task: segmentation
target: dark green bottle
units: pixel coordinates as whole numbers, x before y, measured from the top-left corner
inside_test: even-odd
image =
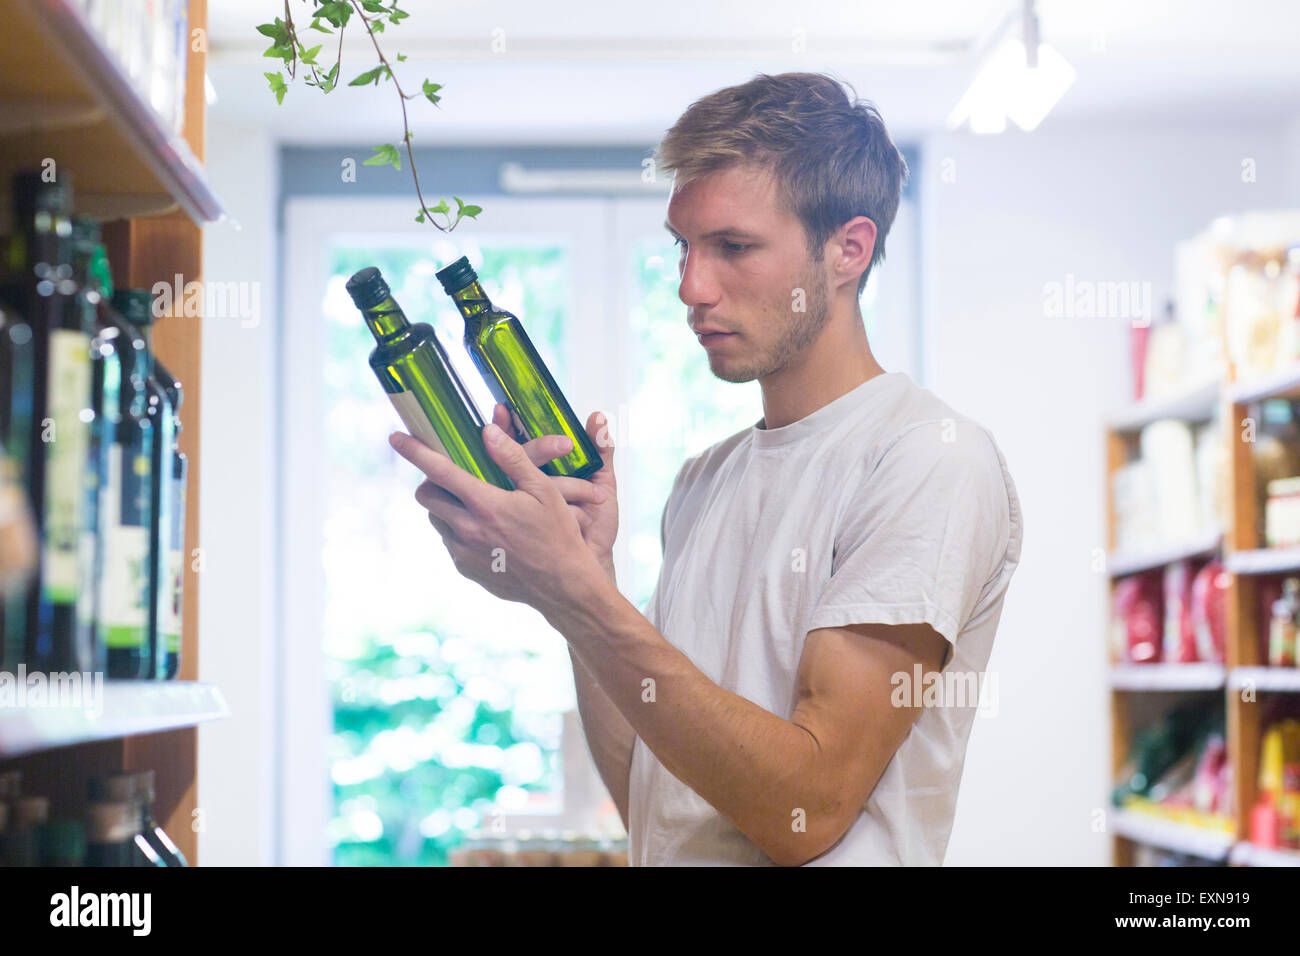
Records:
[[[483,422],[430,325],[423,323],[411,324],[395,301],[378,268],[370,267],[359,271],[348,280],[347,289],[378,343],[368,360],[409,432],[436,451],[442,452],[470,473],[505,490],[513,490],[513,484],[490,457],[482,441]]]
[[[142,333],[123,319],[107,300],[112,298],[111,275],[102,245],[95,246],[90,273],[98,280],[101,297],[98,320],[101,330],[115,330],[118,348],[120,391],[117,427],[109,452],[109,465],[102,503],[105,519],[104,555],[98,604],[100,629],[107,649],[108,677],[133,679],[153,676],[147,672],[150,654],[150,576],[149,543],[152,510],[153,422],[148,413],[148,349]]]
[[[10,246],[4,296],[31,325],[35,376],[23,467],[29,496],[42,540],[40,568],[21,611],[16,605],[6,606],[5,629],[24,629],[27,667],[34,671],[88,671],[94,669],[93,620],[95,531],[88,508],[87,482],[98,482],[91,456],[93,358],[90,344],[95,332],[78,306],[71,258],[72,181],[63,172],[57,182],[45,182],[40,173],[23,173],[14,178],[15,236]]]
[[[165,679],[167,648],[174,639],[169,632],[173,603],[170,544],[173,512],[177,506],[172,462],[175,451],[176,417],[168,394],[156,376],[156,362],[149,347],[148,330],[154,320],[152,294],[146,289],[117,289],[111,302],[124,321],[138,330],[146,345],[148,375],[145,382],[147,401],[146,412],[152,424],[153,444],[151,451],[149,534],[148,556],[149,566],[149,648],[144,672],[147,679]]]
[[[82,316],[82,326],[94,335],[91,341],[92,365],[92,425],[90,437],[90,450],[95,481],[86,483],[87,511],[94,533],[92,580],[94,584],[92,646],[95,671],[104,671],[107,666],[107,630],[103,619],[105,590],[102,585],[105,568],[105,547],[109,533],[107,499],[109,491],[113,444],[121,423],[122,360],[119,354],[120,334],[117,328],[99,324],[99,310],[103,299],[111,293],[102,276],[94,273],[93,265],[97,252],[101,250],[99,225],[91,220],[74,218],[72,226],[72,257],[73,277],[77,285],[76,304]]]
[[[510,409],[516,429],[524,442],[546,435],[565,435],[574,443],[572,451],[541,466],[550,475],[587,478],[604,466],[602,457],[528,337],[518,317],[491,304],[466,256],[436,273],[439,280],[456,305],[465,321],[464,345],[495,398]]]

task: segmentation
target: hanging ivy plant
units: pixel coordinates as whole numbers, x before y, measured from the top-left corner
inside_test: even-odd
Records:
[[[342,64],[344,35],[350,23],[359,22],[370,40],[379,64],[356,75],[345,85],[362,86],[391,82],[400,100],[403,130],[402,138],[419,204],[416,222],[428,222],[443,231],[451,231],[464,217],[474,218],[483,210],[480,206],[464,203],[460,197],[452,196],[456,206],[454,213],[444,197],[432,206],[428,205],[422,192],[411,141],[413,136],[408,115],[408,101],[422,97],[435,106],[439,103],[441,86],[425,78],[418,92],[406,92],[394,72],[392,64],[381,48],[378,37],[389,26],[398,25],[410,15],[398,7],[397,0],[306,0],[310,22],[304,30],[338,36],[337,51],[328,69],[318,59],[325,42],[310,46],[303,40],[292,13],[290,0],[284,0],[283,16],[257,26],[257,30],[273,42],[263,55],[282,60],[286,66],[280,71],[265,73],[273,94],[281,105],[289,87],[300,76],[305,84],[327,94],[337,89]],[[373,146],[373,154],[363,165],[402,167],[402,151],[390,142]],[[394,58],[399,64],[407,57],[399,53]],[[445,226],[436,219],[441,215],[447,220]]]

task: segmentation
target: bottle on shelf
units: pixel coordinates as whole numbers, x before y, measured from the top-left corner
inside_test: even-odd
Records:
[[[10,242],[1,297],[22,316],[30,331],[31,380],[30,393],[18,392],[27,386],[23,372],[14,375],[11,449],[22,469],[41,540],[41,562],[24,600],[10,602],[5,611],[6,636],[24,634],[24,660],[30,670],[52,673],[94,670],[93,611],[96,535],[86,489],[99,481],[90,447],[95,419],[91,399],[96,362],[90,345],[95,334],[78,302],[70,255],[72,185],[66,172],[56,182],[44,182],[41,173],[22,173],[13,179],[15,233]]]
[[[138,808],[131,802],[95,802],[87,807],[86,850],[85,865],[96,867],[160,867],[166,865],[141,834]]]
[[[41,853],[42,865],[62,867],[83,865],[86,851],[84,827],[79,820],[51,820],[44,828]]]
[[[543,465],[542,470],[551,475],[587,478],[604,466],[602,456],[541,358],[516,315],[492,305],[467,257],[462,257],[438,272],[436,276],[459,310],[465,324],[464,345],[497,402],[503,403],[510,410],[515,428],[523,442],[546,435],[565,435],[572,441],[572,451]]]
[[[182,852],[153,819],[152,806],[155,795],[154,783],[155,777],[153,770],[113,774],[91,781],[91,801],[131,804],[136,809],[140,834],[166,866],[181,867],[188,865]]]
[[[173,550],[171,546],[176,511],[179,507],[175,469],[177,419],[172,400],[157,373],[159,366],[150,350],[148,330],[155,320],[152,296],[147,290],[119,289],[113,294],[113,304],[124,320],[138,330],[145,342],[149,374],[146,379],[147,413],[152,423],[151,475],[149,557],[150,596],[149,613],[149,651],[145,668],[147,678],[166,678],[169,649],[179,654],[180,639],[174,582],[178,574],[173,568]]]
[[[1300,578],[1288,577],[1284,581],[1282,597],[1272,603],[1269,630],[1268,653],[1268,665],[1275,667],[1290,667],[1296,665],[1296,648],[1297,620],[1300,615]]]
[[[377,267],[359,270],[348,280],[347,289],[378,344],[369,356],[370,365],[409,432],[435,451],[446,455],[467,472],[502,489],[511,490],[515,486],[488,454],[481,437],[484,423],[431,326],[425,323],[410,324]]]
[[[104,517],[104,553],[98,600],[100,627],[106,646],[107,674],[114,679],[151,678],[150,665],[152,590],[150,552],[154,431],[147,385],[149,371],[147,343],[138,329],[125,321],[109,303],[113,293],[110,272],[102,243],[94,243],[89,269],[101,296],[96,320],[103,333],[113,332],[119,368],[120,395],[116,426],[109,448],[101,507]]]
[[[9,825],[0,843],[0,863],[8,867],[30,867],[42,865],[42,845],[45,827],[48,822],[49,798],[37,796],[26,796],[11,800],[9,807]]]
[[[81,315],[81,326],[91,333],[92,383],[90,454],[95,481],[86,484],[86,510],[95,540],[92,570],[92,626],[93,670],[103,672],[107,667],[107,633],[104,620],[104,601],[113,599],[102,586],[105,572],[105,547],[109,531],[107,493],[111,484],[111,454],[121,421],[122,357],[119,353],[119,329],[99,322],[100,307],[108,291],[97,276],[91,274],[100,238],[99,226],[90,220],[75,217],[72,222],[71,259],[74,280],[77,286],[76,306]]]
[[[181,404],[186,395],[180,382],[153,353],[152,330],[157,318],[152,308],[153,298],[147,289],[129,290],[142,303],[149,302],[148,322],[141,327],[154,380],[160,385],[172,412],[170,460],[163,459],[164,477],[169,489],[169,520],[161,531],[166,569],[160,614],[166,649],[161,675],[168,680],[175,678],[181,668],[182,607],[185,603],[185,521],[186,487],[191,461],[181,449]]]

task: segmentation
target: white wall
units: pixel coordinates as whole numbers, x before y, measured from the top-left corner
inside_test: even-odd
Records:
[[[264,865],[274,862],[273,782],[276,763],[272,736],[276,680],[276,645],[273,623],[274,422],[275,416],[277,149],[266,132],[209,123],[206,162],[214,187],[237,224],[216,224],[205,229],[203,271],[206,282],[240,282],[257,295],[257,312],[205,317],[203,334],[200,541],[206,562],[200,577],[200,679],[220,686],[232,713],[229,719],[201,726],[199,733],[198,800],[206,827],[198,839],[202,865]]]
[[[1209,117],[1197,127],[1161,128],[1150,125],[1073,125],[990,137],[940,134],[925,142],[922,229],[923,308],[928,322],[927,387],[994,431],[1019,489],[1026,527],[1021,563],[1010,588],[990,665],[999,679],[999,716],[975,720],[947,863],[1108,865],[1111,840],[1091,829],[1092,813],[1107,802],[1110,775],[1105,579],[1089,570],[1093,549],[1105,545],[1103,417],[1130,395],[1127,319],[1046,319],[1043,304],[1045,282],[1150,280],[1156,316],[1173,283],[1174,242],[1198,232],[1216,215],[1252,209],[1300,206],[1299,149],[1289,149],[1281,126],[1234,127]],[[1242,183],[1241,161],[1256,159],[1257,182]]]

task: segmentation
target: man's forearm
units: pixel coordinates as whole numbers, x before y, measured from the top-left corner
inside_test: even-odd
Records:
[[[581,722],[592,756],[602,780],[617,808],[625,828],[629,828],[629,776],[635,733],[570,644],[570,655],[573,668],[576,695]],[[615,572],[612,563],[602,563],[602,568],[616,588]]]
[[[561,632],[615,709],[668,770],[706,800],[778,862],[799,862],[809,857],[805,850],[820,839],[811,833],[795,833],[792,824],[801,809],[811,831],[816,823],[836,815],[829,789],[819,786],[819,746],[808,731],[715,684],[656,630],[607,578],[593,575],[582,583],[582,599],[549,608],[544,612],[552,625]]]

